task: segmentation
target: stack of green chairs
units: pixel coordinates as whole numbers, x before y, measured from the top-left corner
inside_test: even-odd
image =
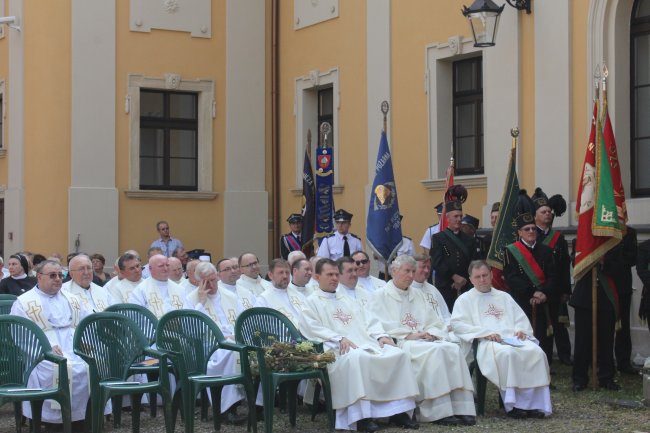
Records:
[[[279,372],[269,369],[266,364],[264,355],[266,349],[272,345],[274,341],[294,343],[301,343],[305,339],[288,318],[281,313],[273,309],[262,307],[256,307],[243,311],[237,319],[235,326],[235,337],[237,342],[245,345],[256,351],[263,392],[264,404],[265,432],[272,433],[273,421],[273,413],[276,388],[282,384],[286,384],[288,392],[289,404],[289,418],[291,426],[295,427],[296,411],[297,386],[299,381],[305,379],[317,379],[321,382],[325,398],[329,424],[330,429],[334,430],[334,413],[332,409],[331,391],[327,368],[296,372]]]
[[[118,313],[103,312],[89,315],[82,320],[76,330],[73,342],[74,352],[88,364],[91,400],[90,411],[93,433],[100,433],[103,426],[103,411],[108,400],[112,398],[114,406],[121,407],[123,395],[130,395],[132,403],[132,428],[135,433],[139,432],[140,422],[139,416],[142,393],[156,393],[162,395],[166,432],[173,433],[173,426],[171,418],[171,401],[167,361],[166,355],[152,348],[138,325],[126,316]],[[128,382],[132,364],[143,356],[147,356],[158,359],[159,380],[147,383]]]
[[[192,310],[175,310],[167,313],[160,319],[156,334],[156,345],[158,350],[167,353],[173,364],[181,387],[174,398],[173,415],[174,420],[178,407],[178,396],[182,396],[182,411],[184,415],[186,433],[194,433],[194,404],[197,394],[210,387],[212,398],[214,429],[220,431],[221,405],[221,391],[224,385],[241,384],[245,388],[248,404],[248,430],[257,431],[256,424],[255,397],[249,368],[247,347],[226,340],[216,323],[208,316],[200,312]],[[223,376],[207,376],[207,364],[210,358],[217,350],[227,350],[236,352],[240,355],[242,371],[238,374]]]
[[[0,315],[6,315],[10,314],[11,310],[12,307],[15,301],[13,300],[0,300]]]
[[[32,408],[32,431],[36,433],[40,432],[41,418],[41,412],[44,400],[51,399],[56,401],[61,405],[62,419],[65,433],[71,433],[71,408],[68,378],[67,362],[66,358],[53,353],[50,343],[41,329],[30,320],[20,317],[8,315],[0,315],[0,406],[10,402],[14,404],[15,413],[16,431],[20,433],[22,425],[22,415],[21,402],[30,401]],[[57,365],[59,376],[59,384],[66,384],[44,389],[28,389],[28,380],[34,368],[41,362],[47,360]]]

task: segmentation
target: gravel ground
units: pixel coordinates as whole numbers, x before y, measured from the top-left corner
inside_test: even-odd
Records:
[[[556,374],[551,377],[557,389],[552,392],[553,415],[543,420],[514,420],[506,417],[498,405],[498,396],[496,388],[489,384],[487,392],[486,415],[478,418],[476,426],[451,428],[429,424],[420,425],[419,432],[506,432],[510,433],[527,432],[601,432],[605,433],[650,432],[650,407],[628,408],[612,402],[622,400],[637,403],[643,400],[641,376],[623,375],[617,379],[623,388],[620,392],[587,390],[577,393],[571,390],[570,367],[555,365]],[[275,425],[274,432],[327,432],[326,417],[322,413],[317,416],[315,422],[311,422],[307,407],[299,406],[297,423],[295,428],[290,427],[287,415],[280,413],[277,409],[274,415]],[[145,433],[164,432],[163,419],[159,411],[158,418],[152,419],[144,412],[141,418],[141,431]],[[0,410],[0,433],[15,433],[15,427],[11,405],[5,405]],[[122,428],[114,429],[111,423],[106,423],[104,432],[131,433],[130,414],[124,414]],[[211,421],[207,423],[196,421],[195,428],[196,433],[208,433],[213,431]],[[222,426],[221,431],[225,433],[246,432],[246,427]],[[382,432],[402,432],[402,429],[387,426]],[[183,433],[183,428],[179,421],[176,426],[176,432]],[[258,431],[263,431],[263,424],[258,422]],[[47,431],[59,430],[50,427],[42,430]]]

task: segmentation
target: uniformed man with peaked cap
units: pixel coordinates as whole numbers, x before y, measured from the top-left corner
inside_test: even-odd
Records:
[[[430,252],[432,267],[435,272],[435,286],[442,294],[450,311],[452,311],[455,300],[461,292],[465,292],[472,287],[469,281],[468,268],[470,262],[477,259],[475,244],[475,239],[467,235],[461,230],[462,210],[462,201],[449,201],[445,204],[445,208],[448,224],[444,231],[434,234],[431,239],[431,247]]]
[[[537,241],[537,229],[533,215],[528,212],[518,215],[516,220],[519,240],[505,247],[505,257],[503,273],[513,298],[526,314],[531,321],[536,336],[549,361],[552,357],[553,342],[550,315],[548,304],[549,298],[554,296],[553,291],[558,287],[552,248]],[[535,311],[536,320],[533,320],[533,311]]]
[[[485,246],[483,237],[476,234],[479,227],[480,220],[473,216],[465,213],[461,221],[461,230],[466,234],[471,237],[475,238],[475,248],[478,259],[484,260],[486,258],[489,246],[490,245]]]
[[[281,257],[285,260],[287,260],[289,253],[293,251],[300,251],[302,247],[301,230],[302,230],[303,216],[297,213],[293,213],[287,218],[290,228],[290,232],[281,236],[280,243]]]
[[[342,208],[335,212],[334,217],[336,228],[334,233],[323,239],[317,253],[318,256],[336,260],[341,257],[346,256],[350,257],[353,252],[363,250],[363,246],[359,237],[349,232],[350,225],[353,215]]]

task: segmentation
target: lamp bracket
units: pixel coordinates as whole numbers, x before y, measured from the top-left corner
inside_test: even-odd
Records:
[[[527,14],[531,14],[531,1],[533,0],[506,0],[508,4],[518,10],[525,10]]]

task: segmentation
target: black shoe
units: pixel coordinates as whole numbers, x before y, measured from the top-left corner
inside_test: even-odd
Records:
[[[364,419],[357,421],[357,431],[369,433],[373,433],[379,430],[380,428],[378,424],[372,419],[370,418],[366,418],[368,419]]]
[[[525,411],[521,409],[514,407],[511,411],[507,412],[507,416],[516,419],[524,419],[528,417],[528,413]]]
[[[527,416],[530,418],[534,418],[541,419],[545,417],[545,413],[539,410],[526,410]]]
[[[613,380],[608,380],[610,381],[599,383],[599,388],[608,390],[613,391],[618,391],[621,389],[620,385]]]
[[[224,414],[222,414],[222,421],[224,424],[237,425],[243,425],[248,419],[248,417],[244,415],[238,415],[235,408],[231,408]]]
[[[574,383],[572,389],[575,392],[579,392],[585,390],[587,387],[587,385],[583,384]]]
[[[553,390],[551,391],[557,390],[557,388],[554,384],[550,383],[549,386],[549,390]]]
[[[256,406],[256,419],[259,423],[259,421],[264,421],[264,410],[262,406]]]
[[[434,421],[435,424],[443,425],[448,426],[454,426],[463,425],[463,422],[458,417],[454,416],[450,416],[445,418],[444,418]]]
[[[462,424],[468,426],[472,426],[476,424],[476,418],[475,416],[463,415],[454,415],[461,420]]]
[[[560,357],[559,360],[560,363],[564,365],[571,366],[573,365],[573,363],[570,357]]]
[[[405,412],[390,417],[390,422],[396,425],[405,429],[419,429],[419,424],[415,421]]]
[[[619,371],[624,374],[634,375],[638,375],[639,374],[639,370],[635,369],[632,365],[628,363],[628,364],[622,366],[618,368]]]

